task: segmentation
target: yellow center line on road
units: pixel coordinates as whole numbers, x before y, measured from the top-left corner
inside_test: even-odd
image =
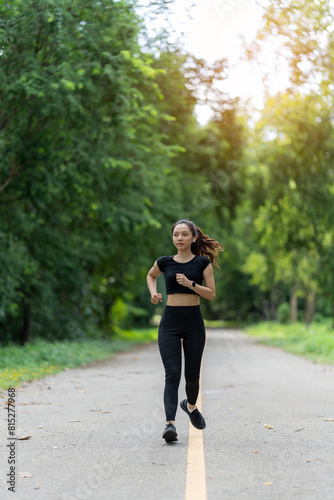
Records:
[[[188,451],[187,468],[186,483],[185,500],[207,500],[205,464],[204,454],[203,431],[194,428],[190,422],[189,424],[189,436]],[[202,405],[201,390],[196,403],[197,408],[201,411],[202,409]]]

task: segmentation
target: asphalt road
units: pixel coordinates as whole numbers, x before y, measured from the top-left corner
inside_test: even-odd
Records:
[[[164,375],[157,344],[150,344],[85,368],[70,370],[24,385],[17,389],[17,437],[32,437],[26,440],[16,441],[17,477],[15,494],[7,491],[6,476],[8,470],[7,411],[3,411],[1,422],[0,498],[20,500],[130,500],[134,499],[157,500],[185,500],[189,431],[188,417],[179,409],[176,424],[179,442],[167,445],[161,437],[164,426],[162,398]],[[277,349],[261,345],[237,331],[213,330],[208,333],[202,372],[202,410],[208,426],[203,432],[206,496],[208,500],[269,499],[334,500],[334,367],[315,364]],[[184,380],[180,384],[179,399],[184,397]],[[193,500],[207,500],[198,497]]]

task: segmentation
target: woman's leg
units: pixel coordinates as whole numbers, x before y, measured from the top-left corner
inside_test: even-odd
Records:
[[[166,322],[160,322],[158,340],[161,357],[164,365],[165,371],[164,408],[165,406],[166,421],[174,422],[176,413],[178,400],[178,391],[181,375],[181,341],[179,335],[171,327],[166,325]]]
[[[199,391],[199,386],[200,372],[202,357],[205,345],[205,329],[201,314],[199,314],[192,318],[192,319],[187,326],[187,334],[184,336],[183,345],[185,360],[185,370],[186,390],[187,400],[190,406],[194,406],[196,403]]]

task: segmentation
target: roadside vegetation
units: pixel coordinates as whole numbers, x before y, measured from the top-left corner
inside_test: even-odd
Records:
[[[10,0],[0,7],[0,134],[0,385],[5,387],[104,358],[138,343],[156,338],[156,331],[149,328],[154,317],[162,314],[163,304],[152,306],[144,277],[157,258],[175,252],[168,229],[180,218],[189,218],[224,246],[220,269],[215,269],[216,300],[202,302],[202,311],[208,326],[256,325],[244,330],[264,341],[321,362],[333,363],[334,279],[334,95],[334,10],[331,1],[273,0],[265,7],[258,34],[239,57],[260,69],[269,46],[277,47],[277,61],[290,67],[290,82],[285,90],[275,91],[267,78],[263,106],[259,109],[220,90],[232,67],[223,52],[220,59],[210,63],[186,52],[168,38],[169,29],[153,33],[145,23],[172,12],[177,0],[24,0]],[[212,116],[205,125],[196,120],[198,106],[209,106]],[[158,278],[158,291],[164,291],[163,277]]]
[[[92,363],[99,360],[104,360],[121,351],[127,351],[139,344],[154,341],[157,337],[157,328],[152,328],[122,331],[110,339],[94,339],[79,341],[70,341],[66,340],[53,342],[42,339],[37,339],[23,346],[10,344],[0,349],[0,390],[18,386],[24,382],[31,381],[68,369]]]
[[[332,327],[331,320],[324,320],[320,322],[316,322],[306,325],[300,322],[289,324],[283,324],[276,322],[263,322],[259,324],[247,327],[242,330],[247,334],[255,337],[262,343],[269,345],[280,347],[294,354],[300,355],[319,363],[334,364],[334,331]]]

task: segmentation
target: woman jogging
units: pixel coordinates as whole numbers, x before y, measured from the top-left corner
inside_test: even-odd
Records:
[[[171,230],[173,242],[177,250],[177,255],[171,256],[164,256],[157,259],[147,275],[147,283],[151,296],[151,303],[156,304],[162,301],[162,294],[157,292],[156,283],[157,277],[164,272],[167,297],[167,304],[160,322],[158,336],[159,349],[165,370],[165,379],[164,402],[166,417],[166,425],[162,437],[168,442],[177,441],[177,433],[174,425],[178,399],[178,389],[181,376],[181,339],[183,339],[183,346],[185,362],[186,398],[180,404],[181,408],[187,413],[192,424],[199,429],[204,429],[206,425],[204,418],[195,405],[197,400],[199,389],[200,368],[205,342],[205,330],[200,308],[200,296],[211,301],[215,296],[215,286],[212,263],[218,266],[218,252],[223,251],[223,247],[215,240],[204,234],[193,222],[186,220],[180,220],[174,224]],[[205,286],[201,285],[204,278]]]

